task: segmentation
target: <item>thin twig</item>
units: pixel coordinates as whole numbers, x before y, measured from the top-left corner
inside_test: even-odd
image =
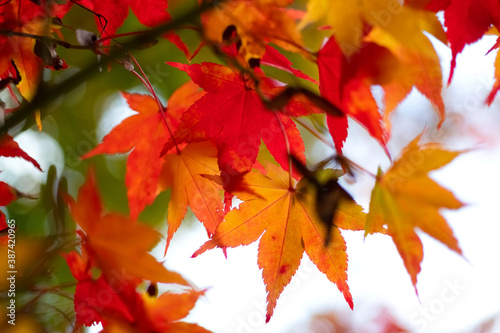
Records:
[[[68,49],[81,49],[94,50],[96,46],[92,45],[78,45],[72,44],[68,42],[44,36],[32,34],[9,30],[0,30],[0,35],[4,35],[8,37],[17,36],[19,37],[30,38],[37,40],[56,44]]]
[[[284,126],[281,120],[276,112],[273,112],[279,124],[285,140],[285,144],[286,146],[288,159],[289,165],[289,188],[290,190],[294,188],[293,186],[292,171],[292,158],[291,149],[288,137]]]
[[[168,123],[165,112],[165,108],[158,97],[152,85],[147,76],[140,65],[135,58],[130,52],[129,55],[141,72],[143,77],[143,78],[140,79],[142,80],[144,85],[148,88],[158,104],[159,110],[163,118],[166,127],[173,142],[176,149],[177,154],[179,154],[180,150],[178,146],[172,131]]]
[[[295,121],[309,132],[318,139],[327,145],[335,151],[336,151],[336,147],[325,138],[314,130],[308,125],[301,120],[299,119],[295,119]],[[346,155],[341,155],[343,159],[344,159],[351,165],[357,169],[361,171],[374,178],[376,178],[376,175],[366,169],[345,156]]]

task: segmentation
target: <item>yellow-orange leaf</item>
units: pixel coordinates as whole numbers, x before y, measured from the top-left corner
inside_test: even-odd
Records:
[[[423,258],[423,248],[419,237],[414,230],[418,228],[444,244],[457,253],[462,254],[458,243],[445,219],[440,214],[440,209],[459,209],[464,205],[449,191],[440,186],[428,177],[429,172],[438,169],[447,164],[460,154],[459,152],[452,152],[444,150],[437,144],[431,144],[419,145],[420,135],[404,149],[401,158],[384,174],[379,173],[371,198],[370,209],[366,222],[365,235],[371,234],[387,224],[388,233],[392,238],[402,258],[413,284],[416,289],[417,276],[420,271],[420,264]]]
[[[220,194],[220,187],[206,176],[218,177],[219,173],[217,162],[217,150],[213,143],[206,141],[207,142],[193,143],[188,145],[176,154],[176,152],[166,155],[161,177],[162,184],[159,186],[172,188],[171,197],[168,208],[168,231],[166,251],[173,235],[180,225],[189,205],[196,216],[204,225],[209,235],[214,234],[217,227],[222,220],[224,215],[223,205]]]
[[[244,176],[242,189],[234,192],[243,202],[238,208],[229,212],[210,241],[206,242],[194,255],[198,255],[209,249],[216,247],[233,247],[250,244],[255,241],[262,235],[259,245],[258,264],[263,271],[263,278],[266,285],[268,306],[266,319],[269,320],[273,313],[278,297],[289,282],[299,266],[304,250],[321,272],[325,273],[330,281],[334,282],[343,294],[350,307],[353,307],[352,298],[347,282],[347,258],[345,241],[337,227],[331,228],[330,242],[325,246],[327,227],[319,218],[315,204],[315,194],[305,177],[294,187],[290,187],[288,173],[274,164],[267,164],[267,173],[263,174],[254,170]],[[365,216],[361,207],[353,202],[345,200],[340,202],[338,211],[333,222],[338,227],[359,230],[363,228]]]
[[[426,35],[419,28],[419,22],[423,29],[428,26],[433,26],[437,23],[440,29],[431,30],[437,37],[444,33],[436,16],[431,14],[425,15],[416,9],[410,13],[404,12],[393,20],[400,23],[389,30],[375,27],[366,38],[389,49],[399,62],[399,66],[392,69],[394,80],[382,85],[385,92],[385,112],[384,116],[386,128],[390,128],[390,122],[389,118],[392,112],[408,95],[415,86],[430,101],[438,113],[440,126],[445,118],[445,112],[444,103],[441,95],[443,78],[439,58],[432,44]],[[407,31],[407,38],[402,38],[395,37],[396,33],[391,30],[402,30]],[[403,22],[408,22],[413,18],[417,22],[409,28],[402,28]]]

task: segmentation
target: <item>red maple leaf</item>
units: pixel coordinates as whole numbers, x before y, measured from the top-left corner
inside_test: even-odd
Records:
[[[327,123],[335,144],[337,151],[342,152],[343,143],[347,137],[347,130],[348,126],[347,115],[355,119],[367,129],[371,135],[384,147],[388,138],[388,134],[382,126],[382,119],[376,102],[372,95],[370,88],[371,84],[370,75],[377,71],[377,65],[371,61],[367,61],[366,56],[382,49],[374,44],[365,45],[360,52],[348,59],[342,52],[334,37],[331,37],[318,54],[318,62],[321,94],[333,104],[338,106],[345,112],[347,116],[339,117],[327,116]]]
[[[19,146],[10,135],[7,134],[0,138],[0,156],[9,157],[19,157],[31,163],[38,169],[41,171],[43,171],[37,161],[31,157],[23,150]]]
[[[193,104],[183,115],[180,123],[174,135],[178,142],[191,142],[211,140],[215,141],[217,145],[219,167],[222,173],[233,176],[250,171],[256,159],[262,139],[275,159],[284,169],[288,170],[288,152],[286,147],[285,132],[289,142],[291,153],[305,161],[303,141],[297,128],[291,117],[304,116],[318,111],[311,105],[293,98],[280,113],[267,109],[255,88],[254,82],[241,73],[236,72],[229,68],[218,64],[208,63],[189,65],[168,62],[168,64],[186,72],[196,83],[208,93]],[[275,94],[282,90],[270,80],[257,73],[261,80],[259,88],[265,93]],[[174,143],[170,142],[164,147],[164,152],[172,147]]]
[[[0,181],[0,206],[6,206],[11,202],[17,198],[16,192],[17,191],[7,184],[7,183]],[[0,212],[0,231],[4,230],[8,227],[6,222],[6,218],[5,214],[1,211]],[[5,236],[2,234],[0,234],[0,237]]]
[[[15,190],[10,186],[6,183],[2,181],[0,181],[0,206],[4,206],[8,205],[11,201],[15,200],[17,196]],[[0,217],[2,213],[3,214],[4,213],[0,212]]]
[[[492,24],[500,29],[500,3],[496,0],[486,0],[482,1],[466,0],[451,0],[446,8],[441,7],[444,11],[445,25],[447,28],[447,35],[452,52],[452,57],[450,75],[448,81],[449,84],[453,76],[456,63],[456,58],[466,45],[474,42],[480,39]]]
[[[167,11],[168,7],[168,0],[146,0],[148,1],[132,0],[100,1],[92,0],[85,0],[80,3],[86,7],[94,11],[100,15],[95,18],[99,31],[107,36],[111,36],[115,34],[118,28],[122,26],[128,14],[130,7],[140,23],[148,27],[153,27],[169,21],[171,17]],[[185,54],[189,60],[192,54],[176,33],[169,32],[163,35]],[[103,44],[109,44],[109,39]]]
[[[266,45],[265,49],[266,51],[264,55],[261,60],[261,64],[274,67],[288,72],[294,75],[299,78],[307,80],[316,84],[320,84],[318,82],[306,74],[301,71],[294,68],[291,61],[277,50],[269,45]]]
[[[139,22],[149,27],[151,27],[170,20],[171,16],[167,11],[168,5],[168,0],[148,0],[146,1],[132,0],[98,1],[94,0],[83,0],[80,4],[92,10],[97,14],[102,15],[101,17],[97,16],[96,21],[100,32],[104,32],[108,35],[114,35],[119,27],[121,27],[128,15],[129,6],[139,21]],[[105,19],[105,23],[102,18],[103,16]]]

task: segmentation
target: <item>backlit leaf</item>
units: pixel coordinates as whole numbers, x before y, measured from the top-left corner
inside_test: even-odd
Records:
[[[428,173],[440,168],[449,163],[461,153],[446,151],[436,144],[429,144],[419,145],[420,135],[404,149],[401,156],[385,174],[379,173],[371,198],[370,207],[366,223],[365,236],[372,233],[387,225],[388,234],[392,237],[416,290],[417,276],[420,271],[420,264],[423,258],[423,250],[421,241],[415,230],[417,228],[438,240],[459,254],[463,254],[457,241],[446,221],[440,214],[440,209],[459,209],[464,205],[449,191],[445,189],[429,178]]]
[[[288,185],[288,173],[275,165],[267,164],[265,175],[254,170],[243,177],[241,190],[237,189],[233,192],[243,203],[228,213],[211,240],[205,243],[194,255],[194,257],[214,247],[235,247],[252,243],[260,238],[258,260],[266,287],[268,303],[266,321],[271,318],[278,298],[297,270],[304,251],[315,264],[321,272],[325,273],[328,279],[337,285],[351,308],[353,307],[352,297],[347,284],[347,262],[346,245],[339,229],[363,230],[365,215],[359,205],[349,201],[340,201],[338,210],[332,223],[336,226],[331,229],[330,242],[325,246],[327,227],[317,214],[314,191],[304,178],[294,186]],[[324,173],[332,172],[327,169]]]

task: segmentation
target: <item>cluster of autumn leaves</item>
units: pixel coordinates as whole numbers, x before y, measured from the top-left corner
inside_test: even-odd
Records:
[[[349,162],[341,163],[343,171],[330,169],[307,169],[304,143],[294,120],[299,117],[326,113],[326,122],[338,155],[343,157],[343,144],[347,137],[349,117],[361,124],[389,155],[386,144],[390,136],[390,114],[414,87],[429,99],[439,115],[439,127],[445,119],[445,109],[441,94],[443,79],[439,59],[428,35],[450,45],[452,51],[451,80],[458,52],[487,33],[498,34],[500,5],[497,1],[419,0],[407,1],[402,5],[397,0],[374,0],[347,4],[343,1],[308,0],[306,8],[299,8],[290,0],[231,0],[199,3],[209,8],[200,15],[202,41],[193,53],[173,31],[163,36],[178,46],[192,64],[167,62],[172,69],[184,71],[191,78],[171,95],[165,108],[149,84],[150,95],[122,93],[130,108],[138,113],[125,119],[110,132],[96,148],[81,157],[87,159],[99,154],[130,153],[127,158],[126,184],[130,216],[107,212],[102,206],[94,174],[90,172],[76,199],[65,197],[75,222],[80,226],[81,251],[65,254],[66,260],[78,282],[74,298],[77,326],[101,322],[106,330],[157,332],[204,332],[200,326],[180,322],[203,293],[192,288],[184,278],[162,266],[147,252],[160,240],[157,232],[137,221],[139,214],[163,191],[169,189],[167,248],[189,207],[204,226],[210,238],[194,255],[216,247],[226,249],[259,241],[258,259],[267,293],[267,321],[271,318],[278,298],[297,270],[304,252],[342,293],[352,309],[353,302],[347,281],[346,244],[340,230],[364,230],[366,235],[378,232],[389,235],[393,240],[415,287],[423,255],[422,243],[415,230],[420,229],[461,255],[461,250],[452,231],[440,213],[440,209],[459,209],[463,204],[428,177],[428,173],[450,163],[460,153],[448,151],[434,143],[420,144],[420,136],[414,139],[386,171],[378,170],[368,214],[336,183],[344,172],[353,172]],[[48,58],[40,56],[40,47],[55,50],[55,44],[25,34],[60,38],[61,20],[72,4],[55,5],[46,1],[39,2],[14,0],[1,5],[0,30],[18,34],[0,34],[0,88],[9,88],[15,99],[14,85],[28,102],[33,98],[44,66],[55,70],[68,67],[53,51]],[[97,29],[105,36],[112,36],[127,18],[129,7],[143,25],[152,27],[170,20],[166,0],[146,1],[127,0],[111,1],[82,0],[77,3],[96,14]],[[316,85],[320,94],[267,77],[261,66],[275,67]],[[301,30],[312,26],[330,37],[318,52],[309,51],[303,40]],[[284,52],[298,53],[318,66],[319,81],[293,67]],[[23,158],[40,168],[7,134],[0,139],[0,156]],[[201,47],[210,47],[225,60],[226,65],[206,62],[196,63],[196,57]],[[20,193],[0,181],[0,205],[6,206]],[[486,102],[491,103],[500,86],[500,64],[497,56],[495,84]],[[383,110],[378,106],[371,89],[375,85],[384,89]],[[157,297],[157,283],[170,283],[179,287]],[[104,44],[113,44],[109,38],[104,42],[94,41],[95,52]],[[445,30],[435,14],[443,10]],[[234,196],[243,202],[237,207],[231,206]],[[17,111],[14,107],[3,112],[8,115]],[[263,158],[267,151],[272,158]]]

